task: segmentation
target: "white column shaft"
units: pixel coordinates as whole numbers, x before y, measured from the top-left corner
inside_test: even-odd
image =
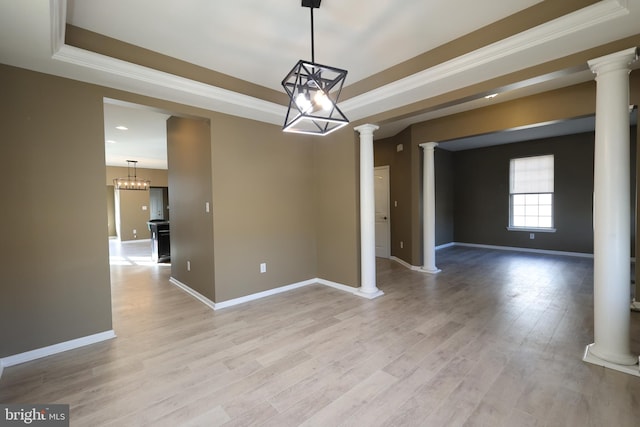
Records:
[[[630,352],[630,201],[629,94],[629,65],[635,55],[635,50],[612,55],[588,62],[597,77],[596,120],[594,166],[594,342],[589,348],[590,353],[607,362],[622,365],[633,365],[638,361]]]
[[[356,294],[369,298],[373,298],[384,294],[376,287],[376,267],[375,244],[375,208],[374,173],[373,131],[378,130],[378,126],[367,124],[355,128],[360,134],[360,211],[361,233],[361,286]]]
[[[435,148],[438,144],[434,142],[419,144],[423,149],[423,265],[422,269],[426,272],[431,273],[437,273],[442,271],[436,267],[435,260],[435,169],[434,154]]]

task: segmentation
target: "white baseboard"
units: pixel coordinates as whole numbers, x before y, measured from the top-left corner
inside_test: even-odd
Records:
[[[444,249],[446,248],[455,246],[457,244],[454,242],[448,242],[450,243],[443,244],[435,247],[435,250],[439,250]]]
[[[358,289],[353,287],[323,279],[315,278],[295,283],[233,299],[216,303],[191,288],[187,285],[171,277],[170,282],[200,301],[212,309],[217,310],[229,307],[270,296],[289,291],[313,284],[319,284],[355,294]]]
[[[391,256],[390,259],[400,264],[406,268],[411,269],[409,270],[417,271],[421,270],[422,267],[420,266],[414,266],[401,259],[394,256]]]
[[[589,258],[593,258],[593,254],[587,253],[572,252],[527,248],[504,246],[490,245],[467,243],[458,242],[454,242],[454,246],[470,247],[479,248],[500,250],[521,252],[525,252],[542,254],[553,255],[568,256]]]
[[[479,244],[456,242],[450,242],[436,247],[435,249],[438,250],[456,246],[488,249],[509,251],[534,253],[552,255],[568,256],[589,258],[593,258],[593,254],[585,253],[560,251],[537,249],[514,247]],[[414,266],[401,259],[391,255],[390,259],[413,271],[422,271],[422,266]],[[635,263],[635,257],[630,260]]]
[[[111,339],[116,337],[115,331],[111,330],[103,332],[44,347],[14,355],[5,357],[0,359],[0,377],[4,368],[24,363],[44,357],[49,356],[70,350],[82,347]]]
[[[209,307],[214,310],[216,309],[216,303],[212,301],[208,298],[191,288],[187,285],[183,283],[172,277],[170,277],[169,281],[176,286],[192,296]]]
[[[306,286],[316,283],[318,283],[316,279],[311,279],[305,281],[283,286],[276,288],[260,292],[237,298],[220,302],[215,304],[215,310],[228,307],[263,298]]]
[[[316,283],[343,291],[351,293],[355,293],[358,289],[350,286],[327,280],[319,278],[315,278],[317,279],[314,279],[314,283]]]

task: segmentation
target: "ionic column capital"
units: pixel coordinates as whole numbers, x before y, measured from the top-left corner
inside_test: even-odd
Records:
[[[425,150],[431,150],[436,149],[434,148],[438,146],[438,143],[436,142],[425,142],[418,145],[421,147]]]
[[[593,73],[600,75],[611,71],[630,70],[630,65],[638,59],[638,47],[628,49],[590,60],[588,64]]]
[[[356,127],[353,129],[359,132],[361,136],[371,135],[372,136],[374,131],[379,129],[379,126],[372,124],[365,124]]]

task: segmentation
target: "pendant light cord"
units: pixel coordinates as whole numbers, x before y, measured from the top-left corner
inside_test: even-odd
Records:
[[[312,61],[311,62],[315,64],[314,40],[314,20],[313,7],[310,7],[311,19],[311,57]]]

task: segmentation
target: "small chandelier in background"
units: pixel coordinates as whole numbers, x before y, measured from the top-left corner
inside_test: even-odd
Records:
[[[150,186],[150,180],[146,180],[141,178],[137,178],[137,169],[136,165],[138,161],[134,160],[126,160],[128,165],[127,166],[128,178],[116,178],[113,180],[114,186],[116,190],[148,190]],[[133,177],[131,174],[131,169],[133,166]]]
[[[314,44],[313,9],[320,7],[321,0],[302,0],[302,7],[309,7],[311,12],[311,62],[300,60],[283,80],[282,85],[290,98],[289,106],[282,131],[318,135],[326,135],[348,124],[348,120],[337,105],[338,100],[347,74],[346,70],[315,63]]]

